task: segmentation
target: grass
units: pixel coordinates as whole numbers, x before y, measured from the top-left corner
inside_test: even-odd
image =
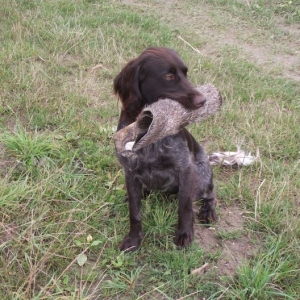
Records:
[[[294,37],[297,32],[286,34],[286,28],[292,28],[299,23],[299,5],[297,1],[189,1],[170,3],[163,1],[141,1],[136,5],[118,1],[55,1],[15,1],[1,0],[0,84],[0,293],[1,299],[290,299],[297,299],[300,293],[299,278],[300,199],[299,154],[300,91],[299,82],[286,75],[284,67],[256,64],[239,46],[245,41],[253,46],[276,45],[269,55],[292,55],[297,41]],[[249,212],[244,231],[218,232],[220,239],[238,241],[240,237],[248,235],[261,246],[251,259],[242,263],[231,277],[220,276],[212,268],[200,277],[191,276],[190,271],[208,262],[211,266],[221,260],[222,253],[208,253],[196,242],[183,251],[177,250],[173,242],[174,228],[176,224],[176,199],[170,200],[154,193],[143,201],[143,224],[145,237],[138,252],[130,254],[120,252],[117,247],[129,227],[127,205],[124,201],[124,177],[115,156],[112,135],[116,128],[120,106],[112,92],[112,80],[124,64],[148,46],[164,46],[176,49],[187,63],[191,80],[196,84],[212,82],[221,90],[224,102],[220,115],[189,128],[198,140],[206,139],[205,147],[208,153],[219,150],[234,150],[238,144],[244,149],[253,153],[259,148],[261,161],[255,165],[237,170],[226,170],[220,167],[214,167],[215,181],[220,205],[227,206],[236,205]],[[230,43],[217,44],[216,36],[227,34],[233,25],[237,33]],[[179,34],[194,47],[199,48],[201,55],[180,39]]]
[[[242,299],[277,299],[275,298],[292,299],[297,295],[293,293],[298,284],[294,281],[295,275],[298,271],[297,269],[292,267],[294,258],[288,243],[283,236],[278,237],[268,238],[266,245],[269,246],[267,251],[258,255],[257,260],[243,266],[239,269],[237,281],[231,287],[229,292],[233,298]],[[282,288],[283,285],[291,285],[287,290],[291,289],[290,291],[284,292]]]

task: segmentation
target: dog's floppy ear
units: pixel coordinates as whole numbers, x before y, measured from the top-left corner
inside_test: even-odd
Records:
[[[141,93],[139,88],[141,72],[140,71],[142,63],[137,57],[137,59],[131,60],[121,71],[114,79],[114,91],[119,97],[121,101],[123,106],[123,110],[125,111],[127,115],[135,119],[135,118],[139,113],[143,106]]]

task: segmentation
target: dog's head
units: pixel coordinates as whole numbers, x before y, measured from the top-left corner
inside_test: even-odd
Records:
[[[188,68],[176,52],[171,49],[165,48],[147,48],[139,57],[130,61],[115,78],[114,83],[114,91],[119,96],[123,106],[123,110],[134,120],[144,106],[152,103],[162,98],[168,98],[180,102],[186,109],[197,109],[205,104],[206,99],[200,92],[195,89],[187,77]]]

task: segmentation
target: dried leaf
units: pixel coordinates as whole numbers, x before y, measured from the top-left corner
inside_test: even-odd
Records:
[[[76,257],[78,258],[76,259],[79,266],[83,266],[86,262],[87,260],[87,256],[83,253],[82,253]]]

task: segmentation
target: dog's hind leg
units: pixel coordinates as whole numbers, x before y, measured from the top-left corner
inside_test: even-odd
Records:
[[[204,198],[203,196],[202,200],[202,204],[198,214],[199,221],[204,224],[209,224],[217,221],[217,216],[215,208],[216,206],[217,201],[216,199],[216,195],[214,191],[212,191]]]
[[[197,195],[196,199],[202,201],[200,210],[199,211],[198,216],[201,223],[208,224],[212,222],[217,222],[217,216],[215,208],[217,203],[216,194],[214,190],[213,181],[213,176],[211,168],[208,161],[196,162],[197,175],[199,176],[197,181],[198,181],[196,189],[197,191]]]

